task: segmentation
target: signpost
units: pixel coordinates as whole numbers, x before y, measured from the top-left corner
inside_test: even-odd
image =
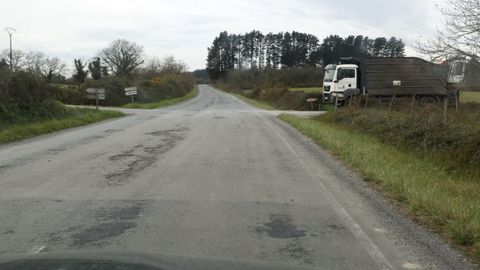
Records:
[[[99,100],[105,100],[106,98],[106,93],[105,89],[101,88],[89,88],[85,90],[88,93],[87,98],[90,99],[95,99],[96,103],[96,109],[98,112],[98,108]]]
[[[307,101],[310,105],[312,112],[314,108],[314,105],[313,104],[317,102],[318,102],[318,98],[307,98]]]
[[[125,94],[126,96],[130,96],[131,98],[131,103],[134,103],[134,95],[135,97],[138,93],[138,89],[135,85],[134,87],[130,87],[123,89],[125,90]]]

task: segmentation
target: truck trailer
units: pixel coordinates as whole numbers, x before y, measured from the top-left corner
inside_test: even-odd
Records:
[[[433,102],[449,96],[449,91],[447,86],[448,66],[444,65],[435,64],[416,57],[397,57],[393,58],[342,58],[339,64],[334,64],[326,66],[325,70],[324,85],[324,101],[328,101],[332,102],[336,100],[343,102],[356,95],[365,94],[375,97],[395,97],[415,96],[424,101]]]

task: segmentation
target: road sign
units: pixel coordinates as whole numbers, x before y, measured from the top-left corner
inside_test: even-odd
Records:
[[[96,100],[97,96],[96,94],[87,94],[87,99]],[[104,94],[98,94],[98,100],[104,100],[106,99],[106,95]]]
[[[105,89],[101,88],[89,88],[85,90],[88,93],[87,98],[90,99],[95,100],[96,105],[96,109],[98,110],[99,100],[105,100],[106,98],[105,91],[106,93]]]
[[[129,91],[124,93],[126,94],[124,95],[129,96],[133,96],[138,94],[138,92],[136,91]]]
[[[105,94],[106,90],[105,92],[105,89],[101,88],[90,88],[86,89],[87,93],[92,94],[97,94],[95,93],[101,94]]]
[[[135,91],[135,92],[139,89],[135,86],[133,87],[129,87],[124,89],[126,93],[127,92],[131,92]]]

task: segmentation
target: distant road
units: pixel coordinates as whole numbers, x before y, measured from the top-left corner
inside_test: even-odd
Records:
[[[140,251],[232,258],[257,261],[267,261],[326,269],[415,269],[419,268],[466,269],[462,259],[439,240],[402,216],[363,182],[309,140],[275,118],[278,113],[259,110],[234,97],[205,86],[200,86],[200,96],[190,101],[172,107],[148,111],[133,110],[128,117],[70,130],[0,147],[0,255],[96,249],[108,251]]]

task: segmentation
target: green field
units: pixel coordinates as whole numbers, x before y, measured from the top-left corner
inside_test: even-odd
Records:
[[[123,106],[123,108],[134,109],[156,109],[160,108],[177,104],[191,99],[196,97],[198,94],[198,87],[197,85],[194,89],[187,94],[185,96],[171,99],[162,100],[157,102],[149,103],[137,103],[127,104]]]
[[[480,103],[480,92],[472,92],[464,91],[466,92],[461,92],[460,96],[460,100],[462,103],[466,103],[471,102]]]
[[[460,171],[448,172],[437,163],[407,148],[403,149],[383,143],[374,136],[325,122],[322,118],[314,119],[305,119],[287,115],[283,115],[279,118],[290,124],[304,134],[317,142],[364,176],[365,181],[374,182],[394,200],[401,202],[410,214],[416,217],[416,219],[464,249],[471,255],[478,259],[480,255],[480,194],[475,190],[480,190],[480,182],[471,179]]]
[[[16,141],[29,138],[36,136],[70,128],[81,126],[104,120],[123,116],[123,113],[115,111],[98,111],[90,109],[79,109],[68,109],[68,113],[65,117],[38,121],[27,123],[6,125],[5,127],[0,130],[0,144]]]
[[[296,92],[314,93],[322,93],[323,89],[323,87],[310,87],[306,88],[289,88],[289,91]]]

